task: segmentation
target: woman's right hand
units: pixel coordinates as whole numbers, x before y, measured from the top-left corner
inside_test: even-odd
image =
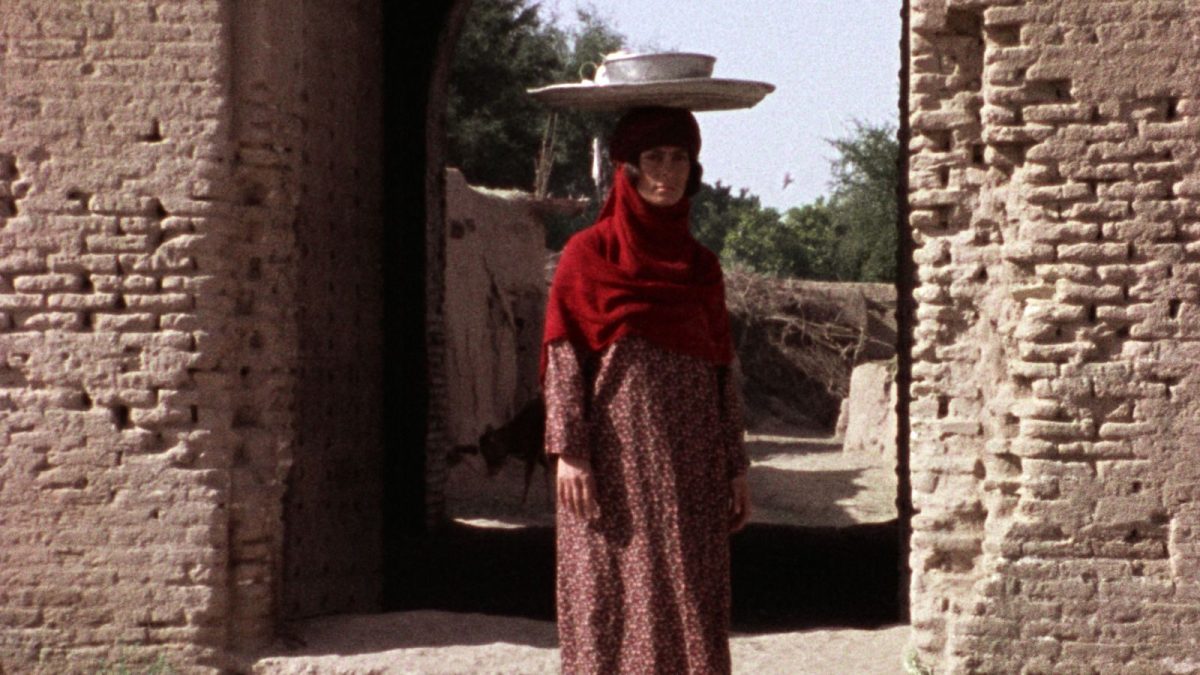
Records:
[[[600,518],[600,508],[595,496],[595,486],[589,461],[583,458],[559,455],[557,466],[557,499],[568,511],[581,518],[593,520]]]

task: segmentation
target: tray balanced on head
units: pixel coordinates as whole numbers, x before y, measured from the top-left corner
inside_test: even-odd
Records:
[[[757,81],[711,78],[715,57],[702,54],[671,52],[650,54],[610,53],[597,68],[593,79],[574,83],[552,85],[528,90],[534,98],[552,107],[586,110],[618,110],[642,106],[662,106],[684,108],[694,111],[730,110],[753,107],[775,88],[772,84]]]

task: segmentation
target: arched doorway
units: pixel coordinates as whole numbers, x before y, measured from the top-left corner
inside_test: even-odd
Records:
[[[470,0],[460,0],[443,6],[425,26],[424,55],[415,54],[412,46],[398,46],[386,55],[389,63],[421,66],[413,74],[429,80],[388,81],[405,92],[404,113],[423,115],[424,146],[411,137],[389,139],[386,152],[395,167],[387,173],[391,179],[404,177],[406,203],[421,189],[424,207],[424,238],[418,243],[416,228],[389,235],[389,250],[421,243],[425,268],[393,272],[392,287],[410,293],[423,282],[424,335],[416,336],[411,321],[406,325],[391,325],[398,344],[420,345],[427,386],[423,400],[409,410],[424,413],[423,436],[414,420],[392,423],[388,473],[405,489],[386,501],[393,533],[401,533],[386,560],[389,581],[388,608],[405,608],[413,602],[427,602],[436,592],[414,595],[410,589],[435,567],[446,574],[447,554],[420,534],[441,518],[446,456],[450,448],[443,429],[439,398],[444,384],[444,325],[439,306],[444,249],[440,240],[445,206],[444,161],[444,110],[448,69],[457,33],[469,9]],[[887,540],[886,566],[896,603],[888,603],[892,617],[900,618],[907,595],[905,573],[909,507],[907,475],[907,421],[906,414],[907,352],[912,320],[909,304],[902,299],[898,313],[900,324],[900,397],[898,522],[878,532],[864,534],[868,539]],[[874,553],[855,548],[855,541],[836,533],[783,533],[762,531],[752,538],[765,566],[776,569],[801,562],[800,551],[844,551],[844,558],[826,556],[819,563],[845,570],[847,560],[869,577],[880,569],[877,563],[864,564]],[[756,602],[847,605],[861,602],[802,594],[785,597],[763,591]],[[899,298],[911,297],[911,243],[904,226],[901,231],[899,254],[902,274]],[[488,545],[493,553],[510,544],[518,550],[546,552],[547,542],[535,537],[505,544],[502,536]],[[515,578],[545,577],[545,560],[515,574]],[[906,100],[899,101],[902,148],[907,142]],[[414,383],[413,364],[397,382]],[[415,453],[411,442],[421,436],[424,452]],[[425,161],[421,172],[411,160],[418,153]],[[533,603],[536,613],[544,609],[546,595]],[[411,386],[401,386],[391,392],[398,402],[402,387],[411,395]],[[757,576],[758,566],[745,577]],[[547,580],[534,578],[534,587]],[[906,2],[901,15],[908,16]]]

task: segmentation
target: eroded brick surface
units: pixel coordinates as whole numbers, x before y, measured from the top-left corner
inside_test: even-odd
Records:
[[[217,76],[226,65],[219,34],[225,22],[218,3],[77,3],[14,1],[4,6],[0,154],[0,491],[0,662],[8,672],[92,672],[116,660],[114,645],[160,645],[155,648],[131,646],[124,658],[134,664],[161,650],[182,661],[211,664],[225,642],[229,602],[226,527],[230,490],[228,408],[213,392],[226,386],[217,364],[225,348],[212,323],[223,312],[210,290],[218,287],[217,240],[229,230],[230,213],[211,191],[225,158],[222,84]]]
[[[284,227],[293,229],[296,242],[292,273],[296,284],[293,312],[297,323],[298,368],[295,374],[293,408],[296,444],[284,499],[285,524],[281,616],[292,618],[339,612],[378,611],[381,592],[383,451],[381,441],[383,363],[381,266],[401,258],[380,247],[382,225],[380,216],[383,182],[380,172],[381,100],[379,2],[304,2],[304,11],[288,41],[298,49],[290,69],[299,66],[299,79],[281,70],[263,81],[274,87],[285,81],[299,124],[296,146],[298,207]],[[241,147],[244,154],[266,149],[252,142]],[[270,259],[262,259],[262,277],[269,278]],[[276,11],[288,12],[296,3],[282,1]],[[289,383],[289,373],[280,373],[281,383]]]
[[[76,2],[13,0],[0,14],[0,418],[0,671],[62,673],[166,663],[190,672],[225,668],[232,652],[270,640],[278,623],[289,616],[377,607],[380,581],[378,476],[363,480],[379,462],[379,234],[378,2]]]
[[[913,574],[911,593],[915,648],[940,672],[1161,672],[1189,672],[1200,667],[1200,584],[1195,573],[1200,415],[1200,285],[1200,164],[1200,17],[1194,4],[1179,1],[1051,2],[912,0],[910,213],[918,275],[912,396]]]
[[[151,664],[161,656],[191,671],[218,670],[232,651],[260,643],[288,616],[370,608],[379,583],[375,483],[358,480],[377,466],[378,334],[378,266],[388,253],[372,249],[378,191],[373,112],[375,3],[10,0],[0,14],[0,643],[5,672],[94,672],[107,664]],[[1200,381],[1200,91],[1200,15],[1188,0],[912,0],[910,200],[918,275],[912,395],[913,580],[914,647],[939,672],[1186,672],[1200,667]],[[431,365],[428,482],[435,489],[442,482],[444,372]],[[445,341],[439,284],[431,281],[426,322],[432,364]],[[426,259],[431,280],[444,273],[444,248],[432,239]],[[429,489],[431,520],[438,520],[440,491]]]

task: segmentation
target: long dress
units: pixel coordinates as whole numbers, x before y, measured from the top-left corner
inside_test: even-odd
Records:
[[[718,367],[693,357],[665,351],[640,338],[626,336],[595,355],[562,340],[549,344],[544,389],[547,407],[546,448],[552,454],[581,456],[590,459],[601,516],[591,524],[559,507],[557,515],[557,609],[563,673],[694,673],[715,674],[731,672],[728,639],[730,603],[729,567],[730,479],[744,472],[748,463],[742,445],[742,409],[733,367]]]

